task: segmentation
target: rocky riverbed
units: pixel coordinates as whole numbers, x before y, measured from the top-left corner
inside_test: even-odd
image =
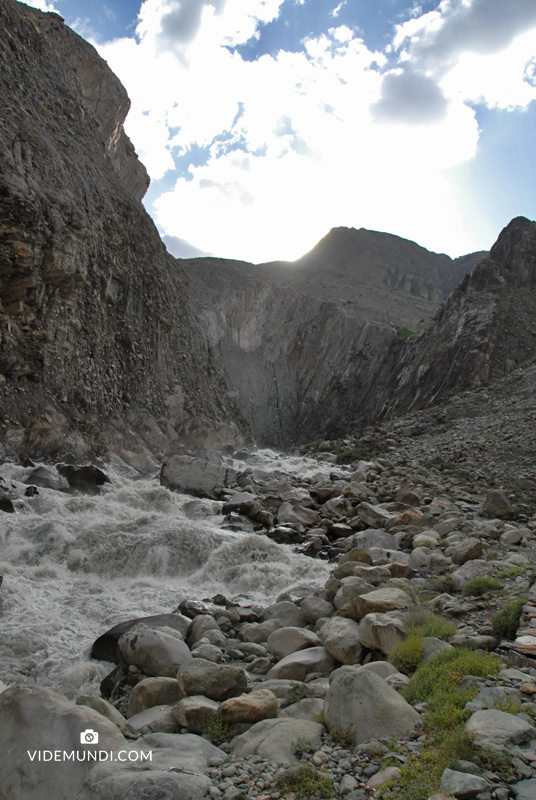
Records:
[[[451,797],[536,797],[536,728],[532,727],[536,686],[535,638],[530,633],[536,618],[532,565],[536,558],[536,522],[530,508],[505,487],[482,492],[460,487],[460,479],[403,450],[417,437],[385,440],[386,429],[376,429],[357,441],[319,442],[298,456],[244,450],[175,457],[165,464],[159,480],[138,479],[117,462],[96,468],[3,465],[2,498],[3,547],[2,746],[11,756],[0,770],[0,785],[10,798],[127,798],[142,787],[145,797],[299,798],[320,796],[358,800],[374,796],[382,785],[404,797],[404,772],[431,751],[435,735],[426,702],[410,702],[404,697],[414,669],[397,656],[397,647],[414,636],[415,625],[431,619],[450,625],[448,636],[420,636],[423,662],[454,650],[493,655],[489,673],[463,680],[473,691],[463,720],[481,748],[510,755],[508,768],[455,758],[444,769],[436,789]],[[127,751],[131,762],[53,764],[29,760],[28,752],[80,748],[80,732],[96,732],[105,752]],[[491,621],[495,611],[517,598],[523,615],[517,641],[505,641]],[[346,464],[354,447],[371,453]],[[492,581],[471,594],[475,579]],[[151,749],[151,763],[139,759]],[[382,455],[376,455],[383,434]]]

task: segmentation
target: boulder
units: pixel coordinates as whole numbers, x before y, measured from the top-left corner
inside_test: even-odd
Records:
[[[380,506],[375,506],[367,502],[361,502],[357,508],[357,512],[359,516],[364,523],[372,528],[384,528],[386,523],[393,519],[398,515],[388,511]]]
[[[282,502],[278,508],[277,513],[277,522],[280,524],[289,523],[307,526],[313,526],[318,520],[318,513],[310,508],[306,508],[298,504],[294,504],[289,502]]]
[[[489,791],[489,784],[484,778],[478,775],[456,771],[448,768],[443,771],[441,782],[441,790],[445,795],[466,800],[475,797],[481,792]]]
[[[244,623],[240,629],[239,634],[240,636],[245,642],[256,643],[266,642],[270,635],[272,633],[282,627],[281,621],[277,618],[273,619],[269,619],[262,623]]]
[[[375,739],[406,736],[420,721],[420,716],[384,679],[372,672],[359,669],[340,674],[331,683],[325,700],[324,711],[325,723],[330,730],[335,727],[351,731],[357,744]]]
[[[342,585],[335,594],[333,602],[337,609],[341,608],[351,602],[357,597],[368,593],[374,590],[374,585],[363,579],[354,576],[342,580]]]
[[[376,613],[369,613],[359,622],[358,629],[358,633],[359,639],[364,646],[372,650],[378,650],[387,656],[391,650],[405,638],[405,631],[404,626],[401,620],[388,614]]]
[[[136,625],[142,623],[148,627],[154,629],[162,627],[172,628],[180,633],[183,638],[186,634],[191,620],[179,614],[172,613],[131,619],[114,626],[96,639],[92,646],[91,653],[91,658],[115,663],[119,663],[119,656],[117,648],[117,643],[120,637]]]
[[[260,504],[256,496],[248,492],[242,491],[244,492],[237,492],[228,500],[223,505],[221,514],[226,515],[234,512],[246,516],[250,516],[254,512],[260,510]]]
[[[201,695],[193,695],[180,700],[171,710],[172,715],[180,725],[189,729],[194,733],[201,734],[206,729],[207,721],[217,713],[219,706],[218,702]]]
[[[378,675],[384,679],[386,679],[390,676],[394,675],[399,674],[397,670],[393,665],[388,662],[384,661],[378,661],[376,662],[370,662],[364,665],[359,668],[360,670],[369,671],[373,672]]]
[[[487,575],[493,568],[492,564],[484,560],[478,560],[474,559],[467,562],[450,574],[457,583],[461,583],[461,587],[468,580],[474,577],[483,576]]]
[[[279,708],[277,698],[273,692],[268,689],[262,689],[234,698],[230,698],[219,705],[218,712],[223,722],[228,724],[239,723],[256,723],[262,720],[277,717]]]
[[[160,677],[154,678],[147,678],[139,682],[132,690],[129,700],[127,712],[127,719],[149,708],[160,705],[173,705],[185,696],[179,686],[176,678]]]
[[[295,719],[301,719],[313,721],[321,714],[323,713],[324,704],[324,700],[319,698],[305,698],[289,706],[280,712],[278,717],[283,718],[287,717]]]
[[[363,647],[359,637],[359,627],[355,621],[341,617],[331,617],[322,627],[319,632],[319,637],[322,644],[327,651],[339,661],[344,664],[359,664],[363,655]]]
[[[152,629],[140,623],[119,638],[118,647],[122,657],[129,666],[136,666],[144,675],[171,677],[175,676],[179,667],[192,659],[189,649],[177,632],[169,628]]]
[[[223,653],[221,649],[211,644],[208,641],[202,640],[192,648],[191,653],[193,658],[199,658],[216,663],[220,663],[223,659]]]
[[[67,480],[70,487],[77,490],[90,494],[100,494],[100,487],[107,483],[111,483],[109,477],[99,468],[91,464],[82,466],[78,466],[63,464],[57,464],[57,471]]]
[[[284,658],[274,665],[266,675],[267,679],[287,679],[303,681],[310,672],[329,673],[335,668],[336,662],[334,657],[323,647],[314,647],[292,653]]]
[[[493,490],[488,492],[479,515],[492,518],[507,519],[512,519],[515,515],[513,507],[503,492],[499,490]]]
[[[69,488],[69,483],[58,471],[55,467],[41,466],[34,469],[27,477],[23,484],[56,490],[64,490]]]
[[[536,800],[536,778],[530,778],[530,779],[518,781],[514,785],[516,792],[516,800]]]
[[[329,617],[334,613],[335,609],[333,605],[322,598],[311,595],[305,598],[301,603],[300,610],[308,624],[315,624],[318,619],[324,617]]]
[[[353,541],[354,547],[358,547],[367,550],[373,547],[377,547],[392,550],[399,550],[395,537],[392,534],[373,528],[361,532],[355,535]]]
[[[354,598],[350,604],[350,614],[353,619],[359,621],[368,614],[376,612],[381,613],[409,608],[412,604],[412,598],[404,591],[397,588],[383,588],[367,593]]]
[[[281,601],[270,606],[264,610],[264,617],[265,621],[277,618],[283,627],[294,627],[303,628],[308,622],[298,606],[290,601]]]
[[[343,566],[343,568],[353,566],[353,575],[366,581],[375,586],[379,585],[386,582],[391,578],[391,574],[389,570],[386,566],[373,566],[361,565],[357,563],[350,562]]]
[[[216,487],[232,487],[236,485],[238,475],[237,471],[225,464],[215,463],[208,460],[185,455],[179,455],[169,458],[162,466],[160,478],[161,484],[174,491],[193,495],[199,497],[206,497],[217,499],[215,491]]]
[[[173,706],[169,705],[158,705],[145,710],[133,716],[129,719],[129,723],[142,735],[153,733],[164,733],[175,734],[180,732],[181,726],[172,713]]]
[[[428,661],[438,654],[444,651],[453,649],[452,645],[435,637],[423,637],[422,642],[424,649],[423,661]]]
[[[475,711],[466,724],[466,731],[475,737],[475,743],[482,748],[500,751],[504,751],[513,746],[525,743],[536,737],[536,732],[532,725],[514,715],[495,709]]]
[[[288,718],[279,718],[259,722],[254,725],[246,732],[234,738],[231,744],[231,751],[234,756],[241,758],[255,754],[266,760],[291,765],[298,763],[296,749],[308,746],[316,750],[320,748],[323,728],[321,724],[305,720]]]
[[[237,667],[217,664],[201,659],[193,659],[180,667],[177,676],[178,683],[185,696],[201,695],[214,700],[222,701],[241,694],[247,689],[247,677],[244,669]]]
[[[317,634],[302,628],[294,627],[283,627],[270,634],[267,641],[268,650],[279,660],[296,651],[316,646],[320,644],[320,640]]]
[[[519,690],[508,687],[495,686],[493,687],[484,687],[480,690],[478,695],[471,701],[465,704],[465,709],[474,712],[489,709],[493,709],[502,704],[506,704],[509,697],[515,702],[519,703],[521,699]]]
[[[408,561],[408,566],[413,570],[425,569],[429,568],[431,560],[431,552],[429,547],[419,546],[412,551]]]
[[[186,643],[190,649],[201,639],[206,637],[209,631],[217,631],[218,637],[222,637],[225,643],[225,637],[222,635],[219,627],[213,616],[209,615],[197,615],[190,623],[185,637]]]
[[[300,681],[284,679],[268,679],[257,685],[262,687],[264,689],[269,689],[279,699],[286,700],[290,693],[298,690],[305,690],[306,685]]]
[[[450,555],[454,564],[461,565],[469,561],[480,558],[483,552],[482,545],[479,539],[470,537],[455,545],[450,554]]]
[[[136,730],[132,727],[120,712],[103,698],[86,695],[80,695],[76,701],[76,705],[83,705],[93,709],[108,719],[115,724],[126,738],[137,738],[138,734]]]

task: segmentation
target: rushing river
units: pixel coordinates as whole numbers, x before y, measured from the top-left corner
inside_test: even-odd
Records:
[[[183,598],[201,599],[220,592],[231,598],[238,596],[268,606],[281,592],[297,589],[306,593],[322,586],[329,572],[326,563],[294,553],[290,546],[278,545],[262,535],[222,530],[221,502],[172,493],[154,480],[126,478],[110,466],[106,471],[112,482],[104,486],[99,497],[40,488],[38,495],[17,501],[17,514],[0,513],[0,573],[5,577],[0,592],[0,679],[6,683],[37,683],[63,692],[73,700],[80,693],[98,694],[98,683],[111,668],[110,664],[89,659],[92,641],[111,626],[130,618],[174,611]],[[329,467],[309,459],[287,457],[268,451],[259,451],[246,462],[232,462],[238,470],[249,466],[260,475],[284,477],[291,474],[305,477],[329,471]],[[32,469],[3,463],[0,473],[6,480],[23,482]]]

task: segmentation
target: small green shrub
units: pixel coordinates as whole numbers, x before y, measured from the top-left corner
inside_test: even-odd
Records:
[[[424,646],[422,642],[422,636],[418,635],[410,635],[404,640],[398,643],[389,653],[388,660],[401,672],[405,674],[410,674],[414,672],[421,662],[424,656]]]
[[[313,742],[309,740],[305,739],[298,739],[294,747],[294,752],[297,758],[301,759],[303,755],[308,754],[313,754],[317,748]]]
[[[514,565],[510,566],[498,567],[497,574],[499,578],[514,579],[523,576],[525,572],[525,567],[518,565]]]
[[[480,576],[469,579],[464,585],[462,591],[462,597],[480,597],[488,593],[500,591],[503,589],[502,585],[498,580],[485,576]]]
[[[203,733],[207,734],[210,738],[211,742],[217,746],[225,742],[232,741],[233,735],[228,725],[222,721],[221,717],[215,711],[214,713],[208,714],[205,721]]]
[[[288,693],[284,703],[285,708],[286,707],[293,704],[298,702],[303,699],[311,697],[313,694],[312,690],[305,684],[302,685],[294,686]]]
[[[430,703],[434,695],[445,692],[450,693],[457,689],[459,683],[465,675],[473,675],[477,677],[486,677],[489,673],[497,675],[501,667],[500,661],[487,654],[480,655],[474,651],[463,648],[456,648],[439,654],[419,667],[408,685],[401,693],[410,704],[421,702]]]
[[[526,601],[526,597],[524,596],[508,603],[493,615],[491,620],[494,635],[499,639],[514,640],[517,630],[519,626],[519,619],[521,615],[523,607]]]
[[[293,792],[297,800],[314,795],[321,798],[332,798],[335,794],[333,786],[333,779],[327,777],[322,775],[307,764],[303,764],[291,770],[279,778],[276,784],[277,791],[284,795]]]
[[[355,735],[351,728],[344,729],[339,726],[333,726],[330,730],[330,735],[335,743],[347,749],[353,750],[355,746]]]
[[[414,332],[410,330],[402,327],[400,327],[396,329],[398,339],[404,340],[410,337],[413,333]]]
[[[324,710],[323,710],[313,718],[313,721],[320,724],[324,725]]]
[[[406,633],[410,636],[417,635],[423,637],[435,637],[447,641],[453,637],[456,630],[455,625],[438,615],[434,614],[426,609],[419,608],[410,612],[405,618],[405,623]]]

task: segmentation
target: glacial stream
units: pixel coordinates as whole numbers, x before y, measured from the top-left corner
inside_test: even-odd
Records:
[[[173,493],[154,480],[125,478],[110,466],[105,470],[113,483],[105,485],[98,496],[39,488],[39,494],[16,501],[17,513],[0,513],[0,574],[4,576],[0,594],[0,680],[6,683],[35,683],[58,690],[74,700],[81,693],[98,694],[99,683],[113,666],[89,658],[92,642],[109,627],[130,618],[174,611],[183,598],[199,599],[219,593],[268,606],[282,592],[299,588],[305,594],[323,586],[328,574],[328,564],[293,552],[290,546],[277,544],[260,534],[222,530],[221,502]],[[306,458],[281,456],[271,451],[258,451],[246,462],[232,462],[237,469],[249,467],[265,476],[329,474],[330,466]],[[3,463],[0,473],[6,480],[23,482],[32,469]]]

